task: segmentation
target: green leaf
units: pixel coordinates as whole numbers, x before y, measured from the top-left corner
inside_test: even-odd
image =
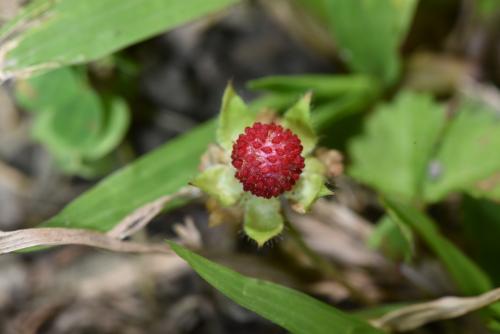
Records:
[[[150,0],[146,1],[128,0],[39,0],[33,2],[17,17],[0,30],[0,38],[3,42],[0,48],[0,80],[37,71],[95,60],[137,42],[200,17],[220,10],[238,1],[234,0]]]
[[[289,129],[299,137],[303,146],[303,155],[307,155],[313,151],[317,143],[317,137],[312,126],[310,111],[311,94],[307,94],[287,111],[284,116],[282,122],[284,126]]]
[[[353,140],[350,145],[349,151],[353,161],[349,173],[358,180],[370,185],[385,194],[398,196],[407,201],[418,200],[421,196],[421,189],[428,166],[428,162],[434,150],[445,121],[445,114],[443,108],[435,103],[429,96],[405,92],[398,96],[394,102],[388,105],[380,106],[366,123],[363,135]]]
[[[360,92],[367,90],[376,85],[375,81],[369,77],[364,75],[334,75],[312,74],[307,74],[303,75],[284,75],[272,76],[256,79],[248,82],[247,85],[251,90],[262,90],[278,94],[303,94],[311,90],[315,99],[330,99],[336,96],[340,96],[347,93]]]
[[[437,154],[432,162],[434,171],[427,176],[425,187],[425,198],[431,202],[439,201],[452,191],[466,191],[475,188],[477,183],[497,173],[500,169],[500,155],[498,154],[500,145],[500,121],[494,111],[484,105],[470,101],[464,101],[453,119],[446,132]],[[479,186],[476,190],[476,195],[481,195],[483,192]],[[488,189],[483,193],[488,197]]]
[[[232,167],[226,165],[214,165],[196,176],[192,182],[192,184],[198,187],[211,196],[215,197],[222,205],[227,206],[234,205],[241,197],[243,193],[243,189],[241,183],[234,177],[235,171]]]
[[[106,111],[106,118],[102,129],[97,137],[95,137],[93,145],[87,148],[84,157],[88,159],[97,159],[103,157],[110,152],[117,146],[118,146],[123,139],[128,129],[130,122],[130,115],[128,107],[124,99],[113,97],[110,102],[108,109]]]
[[[309,11],[318,18],[324,20],[322,21],[327,21],[328,18],[327,11],[328,10],[327,1],[323,0],[295,0],[295,1]]]
[[[108,177],[72,202],[57,215],[44,224],[43,226],[85,228],[106,231],[113,227],[128,214],[143,205],[165,195],[172,194],[189,183],[197,173],[201,155],[206,149],[208,144],[214,140],[214,134],[215,122],[210,122],[196,128],[188,133],[170,141],[161,147],[149,153],[131,164]]]
[[[82,93],[79,97],[75,95],[59,108],[55,109],[51,115],[50,128],[46,129],[52,133],[38,133],[38,139],[43,141],[45,135],[52,135],[57,136],[59,147],[64,151],[68,151],[75,150],[83,154],[89,149],[92,150],[94,144],[102,129],[104,112],[102,108],[98,97],[92,92],[88,91],[88,93]]]
[[[286,194],[287,198],[292,202],[292,206],[296,212],[304,213],[308,211],[310,207],[317,199],[323,195],[332,193],[324,186],[325,182],[325,176],[326,168],[318,159],[311,157],[305,158],[305,167],[297,183],[292,190]]]
[[[246,277],[240,274],[206,259],[172,242],[168,242],[173,250],[181,257],[188,262],[193,269],[204,279],[222,293],[240,305],[260,315],[281,326],[292,333],[299,334],[323,334],[327,333],[350,334],[379,334],[383,333],[364,322],[342,312],[309,296],[295,290],[276,284],[267,281]]]
[[[485,200],[472,198],[468,196],[464,196],[461,207],[463,234],[471,254],[477,261],[491,276],[496,286],[500,286],[500,267],[497,262],[500,257],[499,237],[500,233],[500,204]]]
[[[399,75],[400,65],[398,49],[410,24],[417,1],[413,0],[396,1],[392,0],[365,0],[361,1],[343,0],[326,0],[324,4],[326,12],[327,20],[344,59],[354,71],[371,75],[390,85]]]
[[[219,124],[217,130],[217,140],[220,145],[228,151],[230,151],[234,142],[237,138],[239,134],[243,133],[245,128],[252,125],[255,119],[255,114],[251,112],[243,101],[235,92],[232,85],[228,85],[224,93],[219,119]]]
[[[397,219],[406,224],[419,235],[436,255],[442,263],[461,292],[465,295],[476,295],[493,289],[492,284],[488,276],[472,261],[448,240],[441,235],[433,221],[424,214],[412,207],[392,198],[385,198],[384,202],[389,214],[393,219]]]
[[[259,245],[259,247],[263,246],[267,241],[281,233],[284,225],[284,221],[281,212],[281,206],[278,198],[267,199],[249,195],[249,196],[245,203],[244,224],[244,232]]]
[[[497,0],[478,0],[476,4],[476,9],[480,17],[487,20],[493,18],[495,13],[498,13],[500,10],[500,2]]]
[[[466,191],[471,195],[478,198],[484,198],[492,200],[500,203],[500,171],[491,176],[474,184],[467,187]]]
[[[280,112],[286,109],[295,103],[299,95],[294,93],[290,94],[276,94],[272,93],[270,94],[266,94],[255,99],[251,101],[248,107],[253,112],[259,112],[263,110],[271,110],[276,112]]]
[[[100,158],[96,160],[89,160],[83,159],[79,156],[64,154],[65,155],[54,156],[55,162],[57,166],[67,173],[71,175],[77,175],[83,178],[89,179],[93,179],[107,173],[115,167],[116,167],[116,158],[111,155]]]
[[[380,249],[388,253],[391,258],[400,261],[398,260],[410,261],[414,254],[414,247],[415,242],[413,233],[409,226],[398,220],[393,219],[387,215],[384,215],[379,221],[376,226],[368,241],[369,246],[375,249]]]
[[[18,104],[28,111],[37,113],[44,110],[51,109],[61,109],[70,100],[85,88],[82,80],[78,80],[76,73],[71,68],[67,67],[56,70],[24,80],[20,80],[16,81],[15,90],[15,94]]]
[[[364,309],[356,310],[350,314],[362,320],[367,320],[379,318],[388,313],[407,306],[412,304],[408,302],[399,302],[397,303],[383,304],[374,306],[370,306]]]
[[[53,155],[60,168],[69,173],[85,177],[91,177],[96,176],[110,169],[113,165],[109,159],[102,159],[107,155],[120,143],[125,135],[129,125],[129,111],[126,103],[123,99],[116,97],[109,97],[109,103],[105,105],[99,96],[90,87],[84,72],[65,67],[23,81],[19,81],[16,87],[16,96],[19,103],[28,110],[34,112],[33,136],[45,146]]]
[[[98,137],[103,129],[105,112],[97,95],[89,88],[83,75],[81,75],[69,68],[62,68],[19,83],[16,95],[21,105],[29,110],[36,112],[33,133],[38,140],[47,146],[53,154],[61,156],[67,155],[80,159],[89,149],[93,150]]]
[[[313,128],[317,131],[323,131],[327,129],[334,123],[348,116],[364,111],[380,94],[380,88],[377,81],[365,75],[325,75],[308,74],[304,75],[271,76],[249,81],[248,88],[256,90],[263,90],[270,93],[252,102],[252,110],[259,110],[263,107],[270,107],[281,111],[292,104],[298,97],[309,91],[313,93],[313,103],[312,118]]]
[[[359,114],[366,111],[368,105],[372,103],[375,99],[376,94],[373,88],[359,93],[350,93],[331,101],[318,106],[314,108],[312,115],[313,126],[316,131],[321,132],[329,130],[331,126],[346,118]],[[352,132],[347,131],[348,135],[352,135]],[[335,135],[339,135],[336,132]]]

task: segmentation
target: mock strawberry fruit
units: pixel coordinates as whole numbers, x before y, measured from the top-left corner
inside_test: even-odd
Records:
[[[239,136],[233,146],[232,153],[232,164],[237,170],[235,176],[243,185],[243,189],[257,196],[267,198],[276,197],[287,191],[291,190],[299,178],[304,167],[304,159],[301,154],[303,148],[300,139],[288,129],[276,124],[262,124],[258,122],[246,128],[244,133]]]

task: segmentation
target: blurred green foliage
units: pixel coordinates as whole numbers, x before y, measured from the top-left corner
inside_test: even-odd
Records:
[[[414,207],[398,200],[391,198],[385,198],[384,202],[392,219],[397,220],[405,224],[418,234],[436,255],[446,268],[461,292],[467,295],[473,295],[488,291],[492,288],[492,283],[486,274],[473,262],[455,246],[449,241],[441,235],[435,223],[431,219]]]
[[[33,134],[34,138],[41,142],[53,155],[59,166],[68,173],[86,177],[94,177],[109,171],[113,161],[106,156],[121,143],[127,131],[130,119],[129,112],[126,102],[118,96],[99,97],[90,86],[85,73],[80,69],[62,68],[48,73],[17,82],[16,96],[19,104],[24,108],[34,114]]]
[[[433,102],[429,96],[403,92],[391,105],[378,107],[365,124],[364,134],[354,139],[350,148],[350,155],[354,161],[349,171],[352,176],[372,186],[383,194],[399,196],[409,202],[419,203],[439,201],[452,192],[473,190],[477,195],[494,197],[494,193],[480,191],[474,184],[495,175],[500,169],[500,158],[496,152],[500,146],[500,122],[494,111],[484,104],[463,99],[456,112],[450,119],[446,120],[443,107]]]
[[[0,29],[0,40],[4,40],[2,53],[3,57],[0,78],[7,78],[32,72],[42,71],[54,68],[96,60],[113,52],[171,28],[221,9],[238,1],[236,0],[150,0],[146,1],[128,0],[36,0],[27,5],[19,15]]]
[[[384,85],[393,84],[400,74],[401,63],[398,49],[404,38],[410,25],[417,2],[417,0],[403,0],[399,1],[385,0],[365,0],[361,1],[341,0],[328,1],[322,0],[297,0],[320,18],[331,31],[341,57],[350,67],[353,71],[370,75]]]
[[[378,222],[368,242],[369,246],[375,249],[381,249],[386,254],[396,261],[405,261],[410,262],[415,255],[415,236],[410,227],[406,224],[402,223],[400,219],[394,219],[398,217],[392,217],[388,215],[384,215]]]
[[[263,96],[252,102],[251,107],[254,111],[264,107],[283,111],[289,107],[301,96],[306,92],[312,92],[312,102],[314,106],[313,115],[313,123],[316,130],[320,132],[328,130],[333,125],[341,120],[363,112],[380,94],[380,88],[377,82],[367,75],[336,75],[311,74],[307,75],[272,76],[253,80],[248,83],[248,87],[253,90],[266,92]]]

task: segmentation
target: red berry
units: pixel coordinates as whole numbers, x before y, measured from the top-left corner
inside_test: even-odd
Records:
[[[304,166],[304,159],[301,154],[303,148],[299,138],[288,129],[276,124],[262,124],[258,122],[246,128],[244,133],[240,135],[234,144],[231,157],[233,166],[237,169],[235,176],[243,185],[244,190],[248,191],[257,196],[268,198],[278,196],[287,191],[291,190],[299,178]]]

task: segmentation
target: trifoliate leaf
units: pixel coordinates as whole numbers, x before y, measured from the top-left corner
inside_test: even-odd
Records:
[[[228,84],[223,97],[222,105],[219,117],[219,122],[216,134],[217,142],[226,150],[231,150],[232,146],[238,135],[244,132],[245,127],[249,126],[255,121],[255,114],[250,111],[244,102],[235,92],[232,86]]]
[[[314,148],[318,140],[312,125],[310,113],[310,108],[311,94],[307,94],[302,98],[285,113],[282,124],[296,134],[301,140],[303,147],[303,155],[309,154]]]
[[[325,167],[317,158],[309,157],[305,159],[305,167],[300,178],[292,191],[287,194],[287,198],[292,202],[292,208],[299,213],[305,213],[310,207],[319,197],[332,194],[332,193],[325,185]]]
[[[422,186],[428,167],[428,163],[436,148],[436,144],[445,122],[445,113],[442,107],[436,103],[427,95],[404,92],[398,96],[394,102],[388,105],[380,106],[366,123],[363,135],[353,140],[349,148],[352,163],[349,173],[358,180],[370,185],[385,194],[396,196],[407,201],[418,200],[421,196]]]
[[[259,247],[263,246],[267,241],[281,233],[284,225],[284,221],[280,211],[280,204],[279,199],[276,198],[268,199],[250,196],[245,204],[244,223],[244,232],[259,245]]]
[[[198,187],[209,195],[214,197],[224,206],[230,206],[235,204],[240,198],[243,192],[242,186],[234,176],[234,169],[227,165],[218,164],[207,169],[196,176],[192,183],[194,185]]]
[[[425,198],[429,201],[434,202],[438,201],[451,192],[456,191],[465,191],[472,189],[471,193],[477,196],[482,196],[494,198],[495,180],[500,169],[500,120],[497,113],[491,108],[475,101],[464,101],[448,127],[436,156],[431,162],[425,185]]]

